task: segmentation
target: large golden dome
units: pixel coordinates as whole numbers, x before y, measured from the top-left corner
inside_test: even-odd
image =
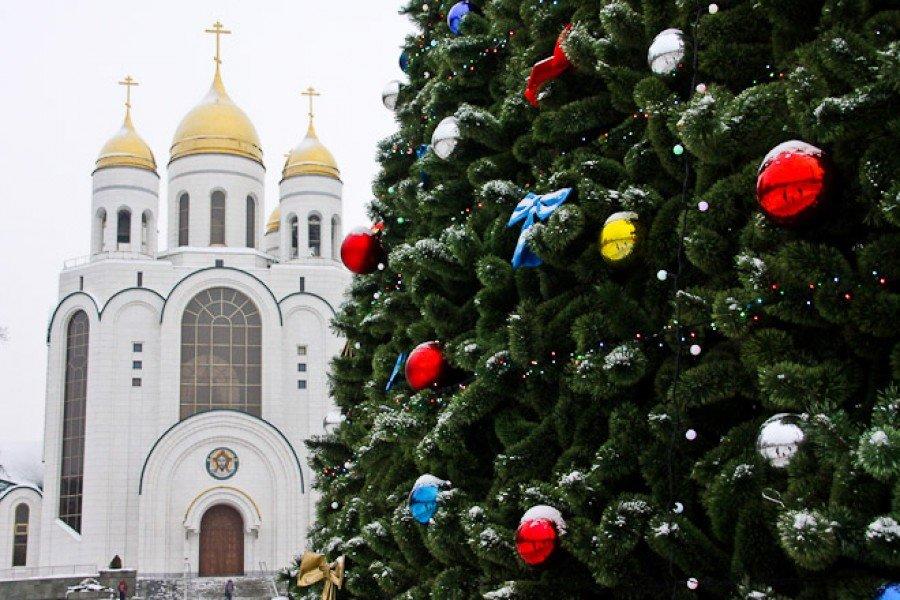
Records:
[[[225,90],[217,63],[214,79],[207,95],[182,120],[176,131],[170,151],[171,156],[170,161],[190,155],[215,153],[242,156],[262,164],[262,151],[259,138],[255,128],[249,118],[231,99]]]
[[[340,172],[332,154],[318,139],[311,119],[306,136],[289,154],[283,168],[283,179],[303,175],[318,175],[340,180]]]
[[[123,125],[103,146],[95,163],[95,171],[103,168],[114,167],[133,167],[156,172],[156,163],[151,149],[136,131],[132,122],[130,111],[130,107],[127,107]]]

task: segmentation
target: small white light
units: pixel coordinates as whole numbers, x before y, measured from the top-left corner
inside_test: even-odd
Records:
[[[699,586],[699,581],[695,578],[692,577],[687,580],[687,587],[692,590],[696,590]]]
[[[381,295],[380,292],[376,292],[373,294],[373,298],[377,300],[378,299],[379,299]]]
[[[661,281],[665,281],[668,276],[668,272],[664,269],[662,269],[658,271],[656,275],[657,279]]]
[[[676,502],[673,510],[676,514],[680,514],[683,512],[684,508],[682,503],[678,502]]]
[[[379,263],[377,266],[378,270],[384,270],[385,266],[384,263]]]
[[[422,6],[422,10],[424,11],[428,11],[429,9],[429,5],[427,4],[423,4]]]
[[[688,429],[685,433],[685,438],[689,441],[694,441],[697,437],[697,432],[693,429]]]
[[[695,88],[698,93],[706,93],[707,89],[707,87],[705,83],[698,83]]]
[[[334,501],[335,502],[332,502],[330,506],[331,506],[332,510],[337,510],[339,506],[338,502]]]
[[[713,3],[711,3],[708,7],[709,14],[715,14],[718,12],[719,8],[717,4]]]
[[[355,349],[360,349],[361,347],[361,343],[357,341],[354,345]]]
[[[696,356],[698,356],[701,352],[702,350],[699,344],[694,344],[692,345],[691,345],[689,350],[690,350],[691,355]]]
[[[709,206],[708,202],[704,201],[700,201],[698,204],[698,208],[701,212],[705,212],[708,210]]]

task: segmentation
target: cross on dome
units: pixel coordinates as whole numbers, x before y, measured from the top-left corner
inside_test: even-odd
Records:
[[[131,87],[141,85],[130,75],[126,75],[123,81],[119,81],[118,84],[126,87],[126,100],[125,104],[126,108],[130,110],[131,106]]]
[[[216,46],[214,61],[218,65],[222,63],[221,57],[220,46],[221,36],[231,34],[231,30],[226,30],[221,22],[218,20],[213,24],[212,29],[204,29],[205,33],[215,34]]]
[[[314,97],[321,96],[321,93],[317,91],[314,87],[310,86],[304,91],[300,93],[303,96],[307,96],[309,100],[309,114],[310,122],[312,122],[314,115],[314,105],[313,107]]]

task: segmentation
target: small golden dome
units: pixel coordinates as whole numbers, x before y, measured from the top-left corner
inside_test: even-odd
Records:
[[[276,206],[273,212],[272,212],[266,225],[265,232],[267,234],[279,231],[280,229],[280,206]]]
[[[306,136],[288,155],[283,171],[283,179],[304,175],[318,175],[340,180],[340,172],[332,154],[318,139],[311,119]]]
[[[95,164],[95,171],[103,168],[114,167],[134,167],[156,172],[156,163],[151,149],[135,130],[132,120],[129,106],[126,110],[124,122],[120,130],[107,141],[102,148]]]
[[[231,99],[225,90],[217,63],[214,79],[207,95],[182,120],[176,131],[170,151],[172,161],[185,156],[210,153],[227,154],[245,157],[262,164],[262,151],[259,138],[254,126],[248,117]]]

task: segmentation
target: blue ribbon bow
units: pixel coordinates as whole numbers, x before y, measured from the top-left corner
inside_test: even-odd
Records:
[[[520,235],[511,261],[513,268],[526,267],[535,267],[542,264],[542,260],[528,248],[526,243],[528,234],[532,226],[538,221],[545,221],[560,205],[564,203],[572,192],[572,188],[565,188],[543,195],[537,195],[529,192],[518,204],[514,210],[506,226],[511,227],[516,224],[523,221]]]
[[[402,352],[398,356],[391,374],[385,388],[385,393],[391,390],[399,373],[405,362],[408,353]]]

